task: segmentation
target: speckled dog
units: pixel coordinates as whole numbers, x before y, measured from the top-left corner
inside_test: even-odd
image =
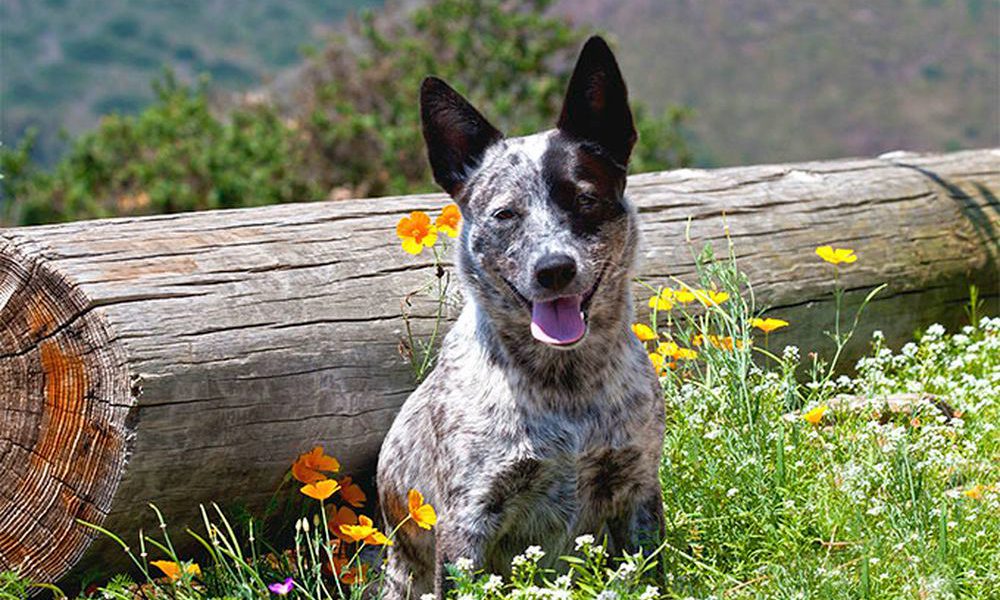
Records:
[[[663,403],[658,382],[642,345],[631,332],[632,304],[629,290],[638,237],[635,210],[624,196],[627,163],[636,137],[625,85],[612,52],[597,36],[586,43],[576,65],[556,129],[520,138],[507,139],[461,96],[440,79],[426,78],[420,91],[424,134],[435,179],[460,206],[464,220],[457,256],[467,303],[454,327],[445,338],[435,370],[407,400],[382,446],[378,469],[378,489],[387,529],[392,530],[407,514],[406,494],[410,487],[420,489],[439,512],[439,523],[432,533],[404,525],[388,555],[388,598],[415,598],[433,590],[441,597],[446,585],[444,565],[463,557],[491,572],[509,573],[511,559],[530,545],[542,546],[550,560],[572,549],[573,539],[582,534],[607,535],[614,551],[657,541],[662,529],[662,501],[658,477],[664,425]]]

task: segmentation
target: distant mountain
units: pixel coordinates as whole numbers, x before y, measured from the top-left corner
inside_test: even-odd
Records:
[[[213,84],[227,90],[257,86],[273,74],[300,62],[303,45],[320,45],[324,34],[355,9],[382,5],[382,0],[35,0],[1,0],[0,5],[0,135],[9,146],[31,125],[40,129],[40,152],[51,162],[63,146],[58,131],[63,128],[72,136],[94,126],[102,114],[113,112],[137,112],[152,99],[150,82],[167,66],[189,81],[202,72],[211,76]]]
[[[1000,1],[984,0],[561,0],[557,10],[579,21],[613,32],[632,91],[654,109],[678,102],[696,110],[691,125],[703,163],[736,164],[874,154],[893,149],[936,150],[1000,145]]]

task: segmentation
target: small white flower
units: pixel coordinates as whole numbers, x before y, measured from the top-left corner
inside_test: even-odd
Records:
[[[545,554],[540,546],[529,546],[523,553],[514,557],[511,562],[511,565],[515,567],[523,566],[530,563],[537,563]]]
[[[620,565],[613,578],[617,578],[623,580],[627,579],[631,575],[637,571],[637,566],[633,563],[629,562],[625,562]]]
[[[575,540],[575,549],[579,551],[594,545],[595,541],[594,535],[589,534],[579,535]]]
[[[945,333],[945,329],[941,324],[935,323],[928,327],[923,338],[925,340],[933,340],[941,337]]]
[[[610,590],[604,590],[597,595],[595,600],[618,600],[619,596],[617,592]]]
[[[435,600],[435,595],[432,593],[429,593],[421,595],[420,600]]]
[[[487,592],[499,592],[503,584],[503,579],[501,575],[491,574],[484,585],[483,589]],[[433,598],[433,594],[429,595]],[[423,596],[421,600],[424,600]]]
[[[471,572],[473,568],[473,563],[471,559],[465,557],[461,557],[455,561],[454,566],[459,570],[467,572]]]
[[[793,346],[789,345],[784,348],[782,353],[782,357],[786,362],[797,363],[800,357],[799,349],[797,346]]]
[[[639,600],[655,600],[659,595],[659,590],[657,586],[648,585],[641,595],[640,594]]]

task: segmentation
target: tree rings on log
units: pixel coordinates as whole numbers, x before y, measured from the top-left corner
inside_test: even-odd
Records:
[[[0,236],[0,448],[0,570],[15,570],[36,581],[55,581],[75,563],[91,541],[94,532],[79,521],[100,524],[108,512],[125,467],[130,442],[128,416],[134,401],[124,354],[103,319],[80,290],[36,256],[29,257]]]

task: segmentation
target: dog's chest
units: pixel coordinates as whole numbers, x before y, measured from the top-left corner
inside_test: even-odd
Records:
[[[637,492],[656,469],[655,457],[659,454],[646,447],[655,436],[644,431],[643,427],[609,422],[611,415],[595,414],[582,419],[562,419],[555,415],[533,415],[528,422],[521,422],[522,438],[499,454],[489,488],[489,510],[500,526],[493,553],[498,559],[522,552],[527,545],[542,545],[551,557],[566,552],[576,536],[586,533],[601,535],[617,515],[627,513],[628,505],[638,496]]]

